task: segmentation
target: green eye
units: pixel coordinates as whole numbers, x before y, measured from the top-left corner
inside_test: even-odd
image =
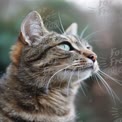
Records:
[[[63,44],[56,46],[63,50],[68,51],[70,51],[70,46],[66,44]]]

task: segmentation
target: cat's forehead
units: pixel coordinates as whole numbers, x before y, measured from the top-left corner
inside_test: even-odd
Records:
[[[61,38],[66,40],[72,43],[76,43],[78,41],[76,37],[72,35],[60,35]]]
[[[68,35],[67,37],[68,37],[70,41],[74,43],[78,42],[78,40],[76,36],[72,35]]]
[[[90,44],[85,40],[82,38],[81,38],[77,35],[78,36],[72,35],[68,35],[64,38],[68,38],[66,39],[68,40],[72,43],[78,43],[76,44],[80,43],[80,45],[87,46]]]
[[[48,37],[52,38],[54,40],[53,38],[56,38],[56,40],[60,41],[58,42],[63,41],[67,41],[73,44],[75,43],[78,47],[85,47],[90,46],[91,47],[87,41],[81,38],[77,35],[71,35],[63,34],[59,34],[55,32],[53,32],[49,34]]]

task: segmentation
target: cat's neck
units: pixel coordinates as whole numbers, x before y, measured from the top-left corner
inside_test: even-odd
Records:
[[[9,94],[8,95],[12,96],[12,100],[9,101],[12,101],[8,104],[12,104],[10,109],[14,110],[16,114],[19,110],[19,117],[24,116],[26,120],[27,118],[28,117],[23,115],[24,113],[29,115],[32,116],[36,115],[38,112],[38,114],[46,116],[46,117],[51,116],[63,117],[66,116],[74,116],[74,100],[77,89],[77,87],[73,88],[62,87],[54,88],[49,88],[47,92],[43,92],[43,89],[39,88],[36,86],[30,86],[26,84],[26,85],[21,83],[21,79],[18,79],[16,76],[15,71],[16,73],[16,68],[13,66],[11,64],[7,70],[6,80],[8,85],[7,84],[8,89],[5,91]],[[37,119],[39,119],[38,117],[37,115]],[[33,116],[32,119],[34,120]],[[11,70],[11,74],[10,72]],[[24,82],[26,82],[25,80]],[[14,109],[13,107],[14,105]]]

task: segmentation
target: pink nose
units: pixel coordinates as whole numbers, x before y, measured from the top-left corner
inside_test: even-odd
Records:
[[[91,54],[90,55],[86,56],[94,62],[96,61],[96,59],[95,55]]]
[[[83,55],[88,58],[91,59],[94,63],[97,59],[97,55],[93,52],[88,50],[81,50],[82,55]]]

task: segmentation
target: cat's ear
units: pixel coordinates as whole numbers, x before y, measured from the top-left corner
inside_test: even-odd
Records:
[[[21,25],[21,33],[26,44],[27,43],[28,45],[32,45],[33,43],[37,43],[37,45],[39,41],[42,41],[40,40],[43,35],[44,37],[44,34],[48,32],[44,26],[43,21],[41,17],[38,12],[34,11],[30,12],[32,13],[29,13],[23,21]]]
[[[78,27],[77,23],[73,23],[66,29],[65,33],[68,35],[77,35],[78,31]]]

